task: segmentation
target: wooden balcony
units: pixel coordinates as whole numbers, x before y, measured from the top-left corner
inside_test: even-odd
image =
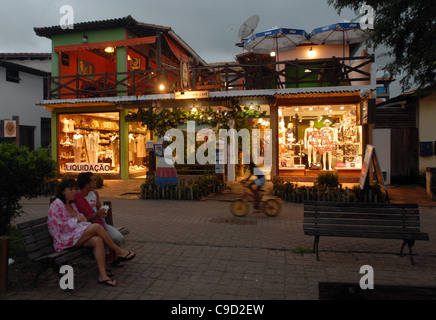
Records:
[[[220,91],[237,90],[247,90],[314,87],[359,86],[371,84],[371,65],[374,61],[374,55],[347,58],[335,57],[328,59],[294,60],[266,63],[226,64],[191,68],[190,81],[190,89],[195,90]],[[51,77],[48,95],[49,99],[66,99],[117,96],[144,95],[178,91],[182,89],[180,83],[180,70],[175,68],[157,70],[137,70],[129,72],[66,76]],[[165,92],[158,88],[162,82],[165,86]]]

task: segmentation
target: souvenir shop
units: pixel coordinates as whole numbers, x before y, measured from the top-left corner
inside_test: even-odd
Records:
[[[57,113],[57,152],[58,170],[61,175],[69,174],[73,175],[85,171],[90,171],[100,174],[106,178],[112,178],[117,179],[121,178],[121,170],[126,167],[121,165],[122,159],[128,163],[128,178],[146,178],[151,156],[146,147],[147,141],[153,139],[153,133],[138,122],[126,122],[125,125],[120,124],[120,111],[110,112]],[[127,135],[126,143],[122,143],[120,137]],[[126,127],[121,134],[121,126]]]
[[[309,170],[335,170],[339,173],[355,171],[359,173],[362,166],[362,127],[360,123],[360,104],[348,104],[336,105],[307,105],[279,107],[278,111],[279,123],[279,175],[307,175]]]

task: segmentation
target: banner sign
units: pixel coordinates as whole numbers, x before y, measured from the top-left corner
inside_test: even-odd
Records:
[[[110,172],[111,170],[111,164],[109,163],[66,163],[65,166],[65,170],[68,172],[97,172],[95,173],[102,172]]]
[[[175,99],[177,100],[188,99],[192,99],[209,98],[209,91],[184,91],[183,93],[181,92],[175,92]]]

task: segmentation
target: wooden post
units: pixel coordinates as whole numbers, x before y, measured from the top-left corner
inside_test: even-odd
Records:
[[[3,236],[1,237],[0,238],[0,292],[6,292],[8,288],[8,271],[9,249],[9,237]]]
[[[271,137],[272,159],[271,177],[274,177],[279,175],[278,165],[279,163],[279,159],[278,155],[279,153],[278,139],[279,139],[278,135],[279,123],[278,111],[278,107],[275,103],[275,101],[270,101],[270,121]]]

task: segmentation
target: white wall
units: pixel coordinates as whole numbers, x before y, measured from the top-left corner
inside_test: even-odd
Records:
[[[385,184],[388,185],[390,184],[391,174],[391,129],[373,129],[373,144],[375,148],[377,157],[382,171],[386,171],[386,179]]]
[[[20,83],[15,83],[6,81],[6,70],[4,67],[0,67],[0,119],[12,119],[12,116],[19,116],[20,125],[35,126],[35,142],[34,140],[35,149],[41,146],[41,118],[51,118],[51,113],[47,111],[42,107],[36,105],[36,103],[43,101],[43,77],[30,74],[20,71],[19,73]]]
[[[431,141],[436,142],[436,131],[435,127],[436,119],[436,94],[434,94],[423,98],[419,100],[419,141]],[[436,167],[436,155],[432,155],[434,156],[419,157],[419,170],[420,174],[425,173],[427,167]]]

